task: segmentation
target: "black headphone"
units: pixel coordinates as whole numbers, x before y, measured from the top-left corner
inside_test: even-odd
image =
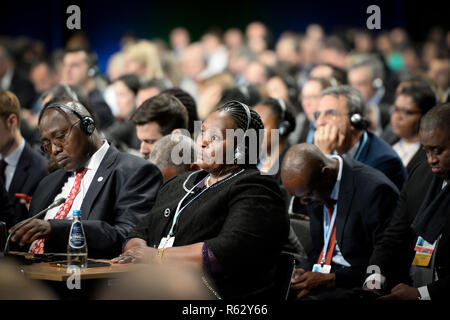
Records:
[[[283,99],[279,98],[276,98],[280,106],[282,111],[278,128],[280,136],[283,137],[285,136],[291,127],[290,123],[286,120],[285,115],[286,117],[286,105]]]
[[[89,56],[89,66],[88,71],[87,73],[88,77],[92,78],[94,77],[98,74],[99,70],[98,65],[97,67],[98,58],[97,54],[94,52],[87,52],[87,53]]]
[[[366,130],[370,125],[370,121],[366,120],[360,113],[356,112],[353,112],[349,113],[349,119],[350,123],[355,129],[360,130]]]
[[[381,78],[377,77],[378,78],[373,79],[372,84],[373,88],[378,89],[382,87],[383,85],[383,80]]]
[[[91,136],[96,129],[95,125],[95,121],[93,119],[90,115],[81,115],[81,113],[84,113],[82,105],[78,102],[74,101],[71,101],[65,104],[61,103],[53,103],[47,106],[41,111],[41,117],[47,109],[54,108],[65,109],[70,111],[77,116],[80,120],[80,127],[81,131],[85,133],[86,135]]]
[[[245,111],[247,116],[247,125],[244,134],[244,139],[243,144],[238,144],[235,149],[234,156],[234,163],[238,163],[239,162],[244,163],[245,161],[245,156],[247,149],[245,145],[245,137],[246,133],[250,126],[251,118],[251,113],[249,107],[245,104],[241,102],[234,100],[229,102],[233,102],[237,103],[244,108]]]

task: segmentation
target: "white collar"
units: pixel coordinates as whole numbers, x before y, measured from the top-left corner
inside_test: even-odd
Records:
[[[339,156],[335,155],[331,155],[330,158],[337,159],[338,161],[339,168],[338,170],[338,174],[335,185],[334,186],[330,195],[330,198],[336,200],[337,202],[338,198],[339,192],[343,169],[343,159]]]
[[[87,164],[85,167],[87,169],[96,171],[100,165],[109,148],[109,144],[105,139],[104,142],[102,146],[92,155]]]
[[[25,146],[25,140],[22,136],[22,140],[18,147],[9,155],[6,157],[4,159],[7,164],[13,166],[17,166],[17,165],[19,161],[23,150]],[[1,155],[0,154],[0,159],[2,159]]]

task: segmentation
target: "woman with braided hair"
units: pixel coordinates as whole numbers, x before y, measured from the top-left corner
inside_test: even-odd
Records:
[[[275,290],[274,280],[276,266],[282,245],[289,232],[289,224],[280,189],[272,177],[261,175],[257,167],[258,157],[251,154],[255,143],[259,153],[260,135],[254,133],[264,127],[258,114],[240,102],[230,101],[208,116],[202,123],[202,130],[196,140],[197,163],[201,170],[185,174],[168,180],[160,189],[155,204],[150,212],[129,236],[122,254],[111,262],[116,263],[140,262],[147,263],[157,262],[165,264],[180,263],[203,271],[212,282],[211,286],[216,289],[215,294],[223,298],[273,297]],[[229,131],[246,133],[232,135]]]

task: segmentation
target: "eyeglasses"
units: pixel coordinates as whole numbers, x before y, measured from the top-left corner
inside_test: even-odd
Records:
[[[60,147],[66,144],[68,139],[69,138],[72,131],[72,129],[76,124],[80,122],[80,120],[79,120],[74,123],[67,129],[66,128],[65,132],[59,133],[51,140],[46,141],[42,142],[41,147],[42,152],[50,154],[52,150],[52,146],[53,144],[58,147]]]
[[[334,109],[328,109],[323,112],[324,116],[326,119],[331,118],[337,117],[338,116],[342,114],[342,113]],[[314,119],[316,122],[322,113],[321,111],[320,111],[315,111],[313,114]]]
[[[405,108],[399,108],[395,106],[394,106],[392,110],[392,113],[397,113],[397,112],[404,116],[409,116],[422,113],[419,111],[415,111],[409,110]]]

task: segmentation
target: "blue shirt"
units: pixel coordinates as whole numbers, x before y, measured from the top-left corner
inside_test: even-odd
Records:
[[[335,184],[330,195],[330,198],[336,201],[335,207],[336,211],[336,215],[338,215],[337,208],[337,204],[340,186],[342,178],[343,164],[343,159],[339,156],[333,155],[329,157],[339,160],[339,169],[337,179]],[[352,266],[344,258],[342,254],[339,249],[337,241],[336,242],[335,247],[332,258],[332,262],[347,267]],[[326,227],[328,227],[330,223],[330,219],[326,205],[324,205],[323,208],[324,215]]]

